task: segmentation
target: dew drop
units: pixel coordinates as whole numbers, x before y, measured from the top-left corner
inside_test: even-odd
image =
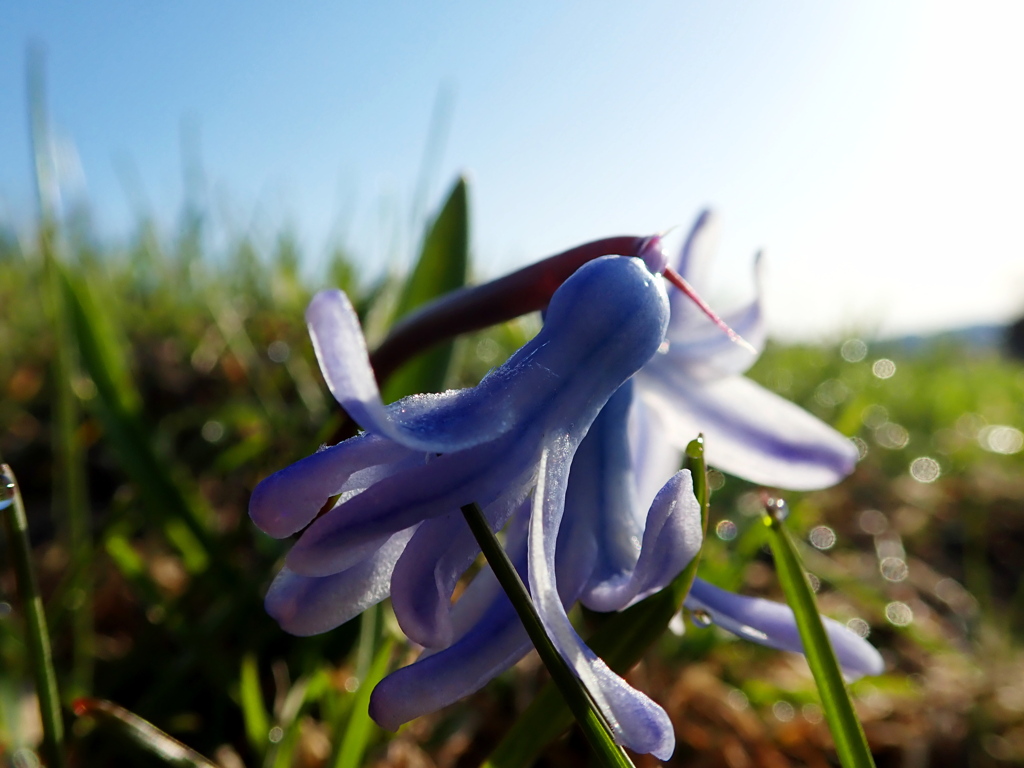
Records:
[[[781,522],[788,518],[789,514],[789,509],[787,504],[784,499],[779,498],[767,497],[764,503],[765,514],[769,517],[771,521]]]
[[[711,615],[707,610],[702,609],[698,609],[691,612],[691,619],[696,626],[704,628],[711,626],[713,623],[713,619]]]
[[[0,473],[0,509],[4,509],[11,505],[15,496],[16,490],[16,484],[13,478],[9,475],[5,473]]]

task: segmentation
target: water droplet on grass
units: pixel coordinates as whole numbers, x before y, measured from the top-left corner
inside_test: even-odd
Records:
[[[702,609],[698,609],[691,612],[691,619],[696,626],[704,628],[711,626],[713,623],[713,619],[711,615],[707,610]]]

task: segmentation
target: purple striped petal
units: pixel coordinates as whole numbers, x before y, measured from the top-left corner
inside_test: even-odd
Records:
[[[664,419],[670,440],[680,449],[698,432],[704,433],[707,461],[717,468],[755,483],[793,490],[817,489],[835,484],[851,472],[857,460],[857,451],[852,442],[804,410],[743,377],[735,376],[712,382],[697,382],[678,371],[658,365],[656,359],[637,380],[647,403]]]
[[[782,650],[803,653],[803,646],[792,610],[787,605],[760,598],[742,596],[720,589],[698,578],[694,582],[685,602],[687,609],[704,611],[714,623],[747,640]],[[849,676],[880,675],[884,670],[884,662],[877,650],[864,639],[836,621],[823,616],[823,622],[839,663]]]

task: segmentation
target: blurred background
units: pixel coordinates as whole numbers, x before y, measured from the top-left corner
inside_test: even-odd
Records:
[[[878,766],[1005,766],[1024,762],[1024,368],[1011,322],[1024,312],[1022,110],[1024,13],[1017,4],[861,3],[849,6],[529,3],[512,6],[224,2],[148,6],[116,2],[0,5],[0,455],[14,470],[26,502],[32,557],[51,631],[70,765],[165,765],[138,744],[124,711],[72,706],[87,696],[124,706],[223,766],[478,766],[545,681],[532,656],[474,697],[390,735],[366,718],[366,696],[383,671],[411,660],[386,606],[319,638],[290,638],[263,612],[262,597],[288,545],[258,533],[245,511],[257,480],[334,439],[343,420],[318,373],[301,316],[313,291],[335,285],[350,293],[372,344],[414,303],[598,237],[668,230],[677,245],[704,205],[719,210],[721,240],[707,297],[722,310],[751,296],[753,253],[766,249],[765,299],[773,340],[748,375],[851,436],[862,456],[854,475],[829,491],[788,495],[794,531],[823,609],[881,649],[888,672],[851,688]],[[834,765],[831,742],[805,662],[690,624],[658,641],[629,679],[665,705],[678,729],[677,766]],[[711,529],[699,573],[716,585],[780,599],[759,516],[758,488],[712,471]],[[37,766],[41,728],[8,532],[0,540],[0,765]],[[538,329],[530,317],[458,340],[431,369],[406,369],[387,394],[472,384]],[[541,765],[587,765],[588,755],[575,731],[543,752]],[[577,616],[588,631],[603,619]]]
[[[270,238],[287,229],[302,248],[304,269],[321,264],[332,245],[343,241],[371,271],[408,265],[416,230],[409,225],[457,171],[470,171],[475,186],[473,242],[479,276],[492,276],[595,236],[686,228],[694,211],[708,204],[724,214],[718,296],[750,291],[749,258],[765,247],[769,319],[777,337],[805,340],[833,338],[850,328],[890,336],[1006,321],[1024,313],[1024,234],[1016,222],[1024,203],[1024,111],[1018,108],[1024,62],[1024,11],[1018,3],[872,2],[838,5],[649,2],[640,4],[523,1],[517,4],[303,3],[298,6],[228,0],[213,5],[192,0],[159,7],[119,2],[3,4],[0,21],[0,223],[21,227],[32,218],[32,178],[25,126],[24,47],[33,40],[46,51],[57,169],[66,206],[87,201],[99,233],[123,239],[144,215],[172,227],[184,204],[198,207],[218,229]]]

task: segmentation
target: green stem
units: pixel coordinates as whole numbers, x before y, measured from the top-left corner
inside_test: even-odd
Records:
[[[874,768],[874,761],[859,720],[856,715],[831,644],[822,622],[813,593],[792,540],[783,523],[785,516],[785,504],[777,499],[767,503],[767,513],[764,519],[780,582],[787,600],[794,614],[806,657],[821,698],[826,718],[835,743],[837,754],[844,768]]]
[[[63,724],[47,626],[37,580],[32,565],[27,520],[19,488],[11,468],[6,464],[0,464],[0,504],[16,574],[19,593],[24,606],[27,623],[27,643],[35,677],[44,735],[44,750],[49,768],[61,768],[65,765],[63,745],[64,739]]]
[[[549,638],[534,604],[518,573],[490,528],[479,505],[474,502],[460,508],[488,563],[512,603],[536,649],[602,765],[608,768],[632,768],[633,764],[620,746],[615,743],[609,726],[600,712],[593,703],[582,683],[555,648]]]

